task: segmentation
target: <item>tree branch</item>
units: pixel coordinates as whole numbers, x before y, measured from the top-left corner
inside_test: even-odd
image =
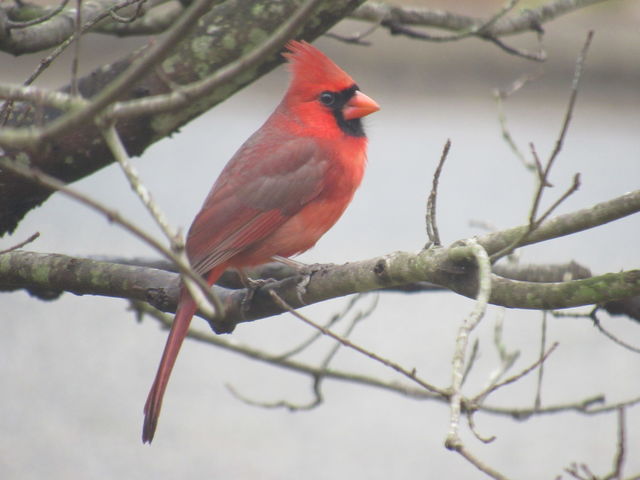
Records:
[[[501,17],[484,29],[480,30],[481,26],[485,24],[486,20],[418,6],[392,5],[384,2],[370,1],[359,7],[351,14],[351,18],[377,23],[387,20],[410,26],[433,27],[455,32],[471,31],[476,30],[493,37],[513,35],[529,31],[542,32],[542,25],[568,13],[608,0],[554,0],[535,8],[529,9],[522,9],[519,14],[508,17]]]
[[[273,289],[284,302],[294,308],[354,293],[364,292],[424,281],[434,283],[471,298],[476,297],[477,287],[473,257],[468,247],[455,244],[448,248],[433,248],[416,254],[399,252],[385,256],[339,266],[331,265],[320,266],[309,277],[305,288],[301,292],[300,276],[285,278],[275,285],[256,291],[249,307],[245,305],[246,292],[242,290],[222,290],[219,298],[227,307],[225,318],[217,320],[227,325],[273,315],[283,312],[271,299],[268,290]],[[7,289],[23,288],[50,291],[69,291],[80,294],[88,293],[148,301],[161,310],[175,311],[177,296],[175,274],[149,269],[150,277],[146,279],[141,268],[62,256],[13,251],[0,256],[0,285]],[[492,275],[492,292],[489,303],[515,308],[534,309],[558,309],[590,304],[598,304],[640,295],[640,271],[634,270],[559,283],[521,282]],[[640,190],[580,211],[555,217],[542,224],[527,240],[529,244],[569,234],[640,211]],[[493,233],[476,239],[490,253],[501,248],[526,225],[512,229]],[[135,276],[137,289],[132,291],[130,283],[126,283],[127,275]],[[93,273],[87,276],[87,270]]]

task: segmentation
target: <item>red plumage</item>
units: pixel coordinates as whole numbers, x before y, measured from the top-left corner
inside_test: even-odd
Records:
[[[366,139],[359,119],[379,109],[375,102],[360,92],[351,77],[321,52],[306,42],[290,41],[286,56],[293,76],[284,98],[269,118],[241,147],[220,174],[190,228],[186,243],[187,254],[195,270],[206,277],[211,286],[227,268],[240,268],[265,263],[275,256],[288,257],[308,250],[339,218],[350,202],[363,177],[366,160]],[[159,367],[144,409],[143,442],[152,442],[168,379],[196,308],[195,303],[186,289],[182,288],[178,307]]]

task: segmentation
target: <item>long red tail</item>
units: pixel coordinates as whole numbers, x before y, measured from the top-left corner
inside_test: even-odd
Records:
[[[151,443],[155,433],[165,391],[174,365],[181,346],[189,328],[191,320],[197,309],[196,304],[186,288],[183,287],[174,319],[153,384],[147,398],[144,409],[144,419],[142,439],[144,443]],[[208,282],[210,286],[216,282],[225,269],[224,264],[213,269],[208,276]]]

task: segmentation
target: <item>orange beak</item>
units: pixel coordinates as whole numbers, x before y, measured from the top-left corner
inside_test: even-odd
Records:
[[[356,91],[352,98],[347,102],[343,109],[343,116],[346,120],[350,120],[360,118],[375,112],[380,109],[379,105],[372,99],[360,91]]]

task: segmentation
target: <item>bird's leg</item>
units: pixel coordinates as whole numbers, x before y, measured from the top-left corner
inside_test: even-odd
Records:
[[[241,267],[237,269],[241,282],[247,291],[241,303],[242,309],[243,312],[248,311],[256,291],[270,284],[278,282],[277,280],[272,278],[264,279],[251,279]]]
[[[303,296],[306,292],[306,287],[309,283],[313,274],[327,267],[326,265],[318,264],[306,264],[289,258],[278,256],[272,256],[272,260],[276,261],[295,269],[297,272],[298,281],[297,279],[296,291],[297,297],[301,304],[305,304]]]

